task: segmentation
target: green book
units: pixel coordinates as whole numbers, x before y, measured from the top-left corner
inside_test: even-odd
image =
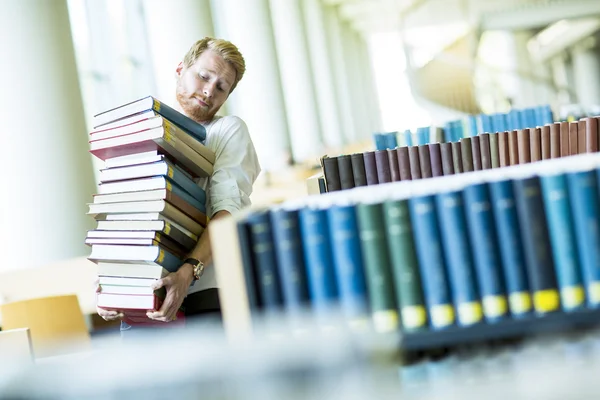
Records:
[[[492,168],[498,168],[500,167],[499,158],[499,153],[498,134],[496,133],[489,133],[490,150],[491,164]]]
[[[390,260],[385,232],[385,227],[382,204],[361,204],[356,206],[360,240],[369,300],[375,331],[386,332],[397,330],[398,326],[398,314],[395,299],[393,280]]]
[[[427,327],[427,315],[425,307],[418,262],[413,237],[412,227],[407,200],[388,200],[383,205],[385,225],[386,225],[387,241],[390,254],[392,275],[393,275],[397,303],[399,307],[401,324],[405,331],[419,330]]]

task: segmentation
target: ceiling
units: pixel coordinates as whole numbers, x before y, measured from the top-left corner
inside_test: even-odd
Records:
[[[596,14],[600,14],[600,0],[595,0],[320,0],[325,4],[337,7],[340,16],[347,21],[357,30],[363,33],[400,30],[400,26],[405,29],[461,23],[465,23],[483,29],[531,29],[540,28],[560,19],[577,18]]]

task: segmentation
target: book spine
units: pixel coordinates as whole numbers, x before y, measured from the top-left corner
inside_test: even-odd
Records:
[[[389,149],[387,150],[388,154],[388,158],[391,177],[391,181],[400,181],[401,179],[399,165],[396,149],[395,148],[393,149]]]
[[[153,109],[178,127],[196,138],[199,142],[204,142],[206,138],[206,129],[202,125],[197,123],[163,103],[156,99],[153,99]]]
[[[586,133],[587,127],[586,120],[584,119],[577,122],[578,126],[578,153],[581,154],[586,153]]]
[[[472,137],[471,138],[471,147],[473,166],[473,170],[477,171],[483,169],[482,164],[481,151],[480,140],[480,136],[474,136]]]
[[[412,179],[411,172],[411,168],[409,156],[409,149],[407,146],[403,146],[396,149],[398,161],[400,176],[401,181]]]
[[[541,148],[542,158],[543,160],[550,159],[551,157],[551,148],[550,129],[550,125],[545,125],[541,127]]]
[[[338,191],[342,189],[341,184],[338,163],[336,157],[324,157],[323,160],[323,171],[327,187],[328,192]]]
[[[598,147],[598,121],[596,117],[585,118],[586,126],[586,131],[585,136],[586,142],[586,153],[593,153],[598,152],[599,148]]]
[[[540,185],[539,178],[532,177],[524,179],[517,179],[513,181],[514,194],[517,207],[527,269],[530,282],[530,291],[533,296],[534,310],[539,314],[556,311],[560,308],[560,303],[552,254],[549,245],[549,238]]]
[[[304,308],[308,302],[308,293],[300,232],[298,222],[298,211],[280,209],[271,211],[271,225],[273,232],[274,245],[277,258],[277,263],[284,304],[287,310],[293,313],[297,312]]]
[[[585,293],[579,267],[576,243],[576,238],[574,233],[566,180],[565,176],[561,174],[549,175],[540,177],[543,198],[545,207],[552,252],[560,291],[560,297],[563,309],[568,311],[582,307],[585,303]]]
[[[498,142],[499,164],[500,167],[505,167],[510,165],[510,161],[509,144],[508,142],[509,138],[509,132],[498,132]]]
[[[157,246],[158,248],[158,255],[155,261],[157,265],[161,265],[164,268],[170,272],[176,272],[182,264],[182,260],[161,246]]]
[[[392,181],[390,167],[387,150],[380,150],[375,152],[375,158],[377,171],[378,183],[387,183]]]
[[[166,176],[195,198],[198,201],[202,204],[206,204],[206,194],[204,190],[200,187],[190,178],[184,173],[174,166],[167,162],[165,162],[166,167]]]
[[[492,161],[490,145],[490,136],[493,134],[485,133],[480,135],[479,136],[480,148],[481,164],[482,169],[492,169]]]
[[[485,317],[488,322],[495,322],[507,316],[508,310],[504,278],[501,273],[501,265],[491,204],[488,189],[485,184],[477,184],[464,188],[464,198],[469,237],[471,242],[472,250]]]
[[[560,123],[554,123],[550,125],[550,158],[556,158],[560,157]]]
[[[432,143],[428,144],[431,166],[432,177],[444,176],[443,169],[440,144],[441,143]]]
[[[351,161],[350,155],[342,155],[338,157],[337,156],[338,168],[341,190],[350,189],[354,187],[354,179]]]
[[[541,145],[541,128],[529,128],[530,150],[530,156],[531,162],[534,162],[542,160]]]
[[[349,320],[361,323],[367,319],[367,296],[359,234],[355,211],[355,206],[333,206],[327,210],[327,215],[333,260],[342,311]]]
[[[429,196],[420,196],[408,199],[410,215],[413,226],[416,252],[419,263],[425,299],[428,311],[431,326],[435,329],[442,329],[453,325],[455,321],[455,316],[443,257],[443,253],[433,197]]]
[[[578,141],[579,143],[578,134],[578,124],[575,120],[575,122],[570,122],[569,125],[569,153],[570,155],[574,155],[579,154]]]
[[[199,201],[178,185],[169,179],[167,177],[165,180],[165,187],[168,192],[170,192],[181,199],[189,205],[201,213],[206,214],[206,209],[205,204]]]
[[[519,157],[518,142],[518,138],[517,131],[513,130],[508,132],[508,138],[509,160],[509,165],[516,165],[520,163]]]
[[[412,226],[409,215],[408,204],[406,200],[385,201],[383,205],[387,242],[389,251],[397,304],[399,308],[402,329],[406,331],[412,331],[426,328],[427,322],[427,314],[424,301],[418,263],[414,244]]]
[[[367,181],[364,160],[363,153],[358,153],[351,155],[352,172],[353,172],[354,184],[355,187],[365,186],[367,185]]]
[[[454,171],[456,174],[464,172],[462,162],[461,142],[452,142],[452,155]]]
[[[490,195],[498,238],[498,242],[506,285],[509,306],[512,316],[517,318],[529,315],[532,310],[532,304],[526,270],[519,225],[512,184],[510,180],[489,182]]]
[[[408,150],[410,167],[411,175],[412,180],[420,179],[422,178],[420,162],[419,155],[419,146],[412,146],[408,148]]]
[[[421,176],[423,179],[432,177],[432,168],[428,144],[424,144],[419,146],[418,147],[419,160],[420,166]]]
[[[482,321],[483,315],[479,294],[476,285],[465,219],[462,196],[460,192],[450,192],[436,195],[435,198],[444,253],[448,270],[448,275],[455,308],[457,312],[457,322],[464,326],[471,325]]]
[[[561,157],[565,157],[570,155],[570,151],[569,130],[569,122],[560,122],[560,152]]]
[[[577,239],[577,246],[583,280],[585,284],[588,306],[597,308],[600,304],[600,245],[600,230],[599,223],[600,215],[598,209],[599,200],[598,195],[598,171],[583,171],[566,174],[575,231]]]
[[[374,327],[376,331],[381,332],[395,331],[398,327],[398,316],[396,304],[389,256],[386,239],[383,212],[381,204],[358,204],[356,208],[360,239],[367,286]]]
[[[448,142],[444,143],[441,143],[440,148],[443,175],[452,175],[455,173],[452,149],[452,144]]]
[[[331,314],[334,304],[338,297],[338,293],[333,264],[333,260],[329,238],[329,230],[327,222],[327,215],[325,210],[305,208],[299,212],[300,228],[302,239],[304,256],[308,281],[308,287],[312,306],[319,317],[324,318]]]
[[[377,165],[375,156],[375,152],[364,152],[364,164],[365,168],[367,185],[377,185],[379,182]]]
[[[275,311],[279,310],[282,304],[281,288],[279,283],[278,268],[273,239],[271,224],[268,212],[259,212],[249,216],[245,222],[245,226],[240,226],[238,230],[246,229],[250,248],[249,255],[250,259],[244,271],[249,288],[259,300],[259,302],[265,311]]]
[[[471,138],[461,138],[460,141],[461,146],[462,170],[465,172],[469,172],[474,171],[473,158],[471,142]]]
[[[531,153],[530,144],[529,129],[521,129],[517,131],[517,140],[518,154],[519,164],[526,164],[531,162]]]

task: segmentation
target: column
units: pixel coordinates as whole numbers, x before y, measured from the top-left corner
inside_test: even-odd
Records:
[[[167,104],[176,105],[175,92],[176,88],[175,69],[192,45],[198,40],[207,36],[214,37],[214,31],[211,13],[210,0],[145,0],[143,4],[148,36],[148,40],[156,85],[156,96]]]
[[[325,23],[327,31],[328,45],[330,51],[337,99],[339,107],[340,117],[344,138],[346,143],[356,143],[358,139],[355,127],[354,111],[355,104],[348,86],[349,80],[345,65],[346,60],[344,58],[341,22],[334,8],[330,6],[324,6]]]
[[[0,169],[3,175],[0,203],[0,270],[46,265],[70,258],[89,255],[89,248],[84,245],[86,231],[95,227],[94,219],[86,215],[87,209],[86,203],[91,201],[95,188],[91,157],[88,152],[87,133],[66,1],[53,1],[21,0],[4,4],[0,17],[0,48],[10,56],[0,64],[0,84],[3,94],[0,98],[0,117],[3,125],[1,134],[3,150],[0,159]]]
[[[573,72],[578,103],[585,107],[593,105],[600,105],[600,51],[597,38],[591,37],[583,41],[573,48],[572,52]]]
[[[275,41],[288,122],[293,159],[297,162],[318,160],[324,153],[321,137],[318,109],[316,104],[311,71],[310,58],[306,41],[306,36],[300,0],[271,0],[270,5],[274,31]]]
[[[361,75],[365,94],[372,100],[368,102],[368,107],[367,111],[369,116],[369,129],[373,132],[380,131],[382,128],[382,122],[379,96],[375,84],[375,80],[370,52],[368,48],[367,41],[360,34],[358,38],[361,64],[361,71],[364,71]],[[404,70],[399,70],[398,74],[404,74]],[[394,50],[400,52],[400,49]],[[412,94],[408,93],[409,97]]]
[[[282,91],[268,0],[212,0],[213,18],[217,35],[231,41],[239,48],[245,59],[247,70],[244,77],[228,101],[230,114],[237,115],[246,122],[255,145],[262,168],[266,171],[272,171],[287,165],[291,158],[287,120]]]
[[[536,92],[535,71],[532,67],[531,57],[528,49],[527,44],[532,35],[530,31],[517,31],[513,32],[506,32],[509,36],[509,68],[515,72],[508,79],[509,85],[512,89],[512,108],[522,108],[536,106],[542,103],[536,98]]]
[[[342,130],[339,108],[336,94],[332,63],[328,42],[322,6],[319,0],[303,0],[304,19],[309,51],[316,98],[323,142],[326,148],[324,153],[333,154],[342,147],[345,141]]]

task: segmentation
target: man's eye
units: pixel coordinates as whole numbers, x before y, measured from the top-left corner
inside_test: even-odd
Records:
[[[208,77],[204,75],[200,75],[201,78],[206,81],[207,79],[208,81]]]

